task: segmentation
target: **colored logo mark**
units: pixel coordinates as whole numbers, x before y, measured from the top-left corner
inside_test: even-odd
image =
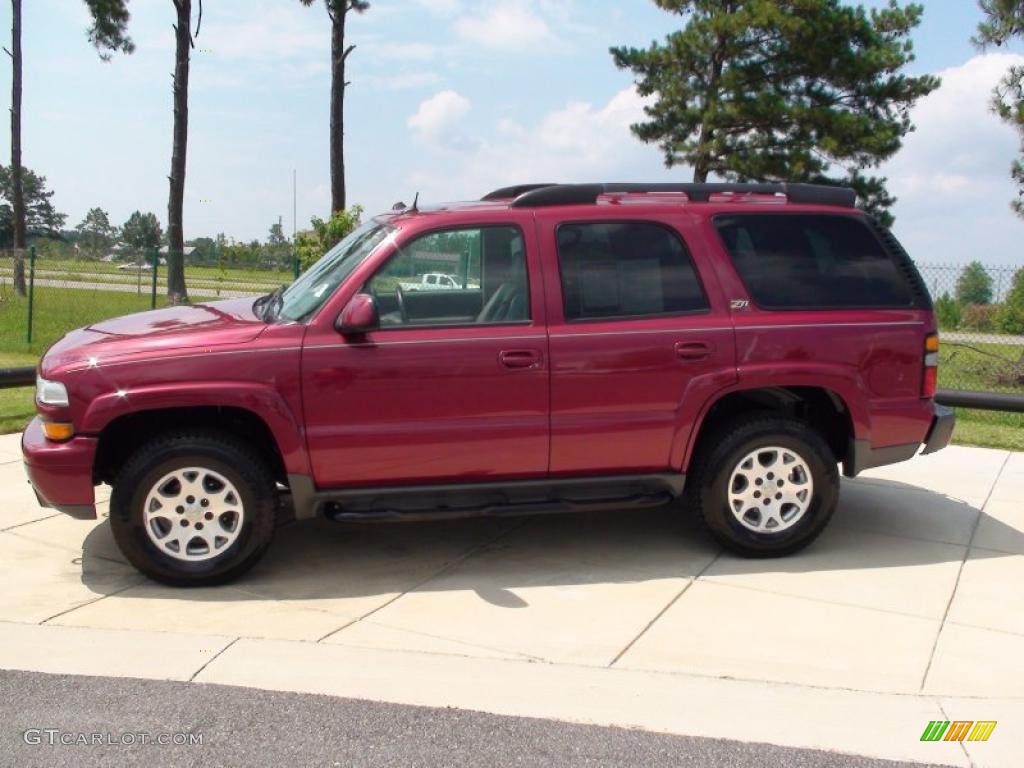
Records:
[[[921,737],[920,741],[988,741],[998,721],[930,721]]]

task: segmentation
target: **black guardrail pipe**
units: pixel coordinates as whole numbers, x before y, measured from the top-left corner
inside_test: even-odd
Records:
[[[936,392],[935,401],[940,404],[951,407],[960,407],[989,410],[1017,412],[1024,412],[1024,394],[987,392],[983,391],[940,389]]]
[[[7,388],[27,386],[34,386],[36,377],[36,371],[35,367],[9,367],[7,368],[0,368],[0,388]]]

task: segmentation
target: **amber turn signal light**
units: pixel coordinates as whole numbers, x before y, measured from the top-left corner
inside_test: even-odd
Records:
[[[925,352],[937,352],[939,349],[939,337],[935,334],[931,334],[926,337],[925,346]]]
[[[43,433],[47,439],[55,441],[64,441],[69,439],[74,436],[74,426],[70,423],[44,421],[42,424]]]

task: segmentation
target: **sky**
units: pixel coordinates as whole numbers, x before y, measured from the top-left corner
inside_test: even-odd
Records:
[[[348,22],[348,41],[358,46],[349,58],[345,145],[349,199],[373,214],[419,194],[424,203],[477,198],[499,185],[540,181],[690,181],[689,168],[664,169],[660,149],[633,138],[628,125],[642,119],[643,100],[634,91],[631,74],[616,69],[607,50],[611,45],[646,45],[675,29],[679,19],[646,0],[372,0],[370,11]],[[192,62],[185,223],[186,238],[224,234],[240,240],[263,239],[280,217],[287,233],[292,230],[292,172],[297,173],[297,227],[329,212],[329,22],[321,1],[306,9],[298,0],[207,0]],[[102,62],[85,37],[90,18],[82,0],[24,0],[23,163],[47,178],[57,207],[74,227],[91,207],[100,206],[120,225],[134,210],[153,211],[165,224],[171,142],[172,3],[168,0],[131,0],[129,29],[137,51]],[[899,154],[881,168],[898,200],[895,231],[917,262],[1024,265],[1024,219],[1012,215],[1009,164],[1019,150],[1019,138],[988,111],[989,92],[1010,65],[1024,62],[1024,44],[981,54],[969,41],[981,15],[973,0],[924,0],[924,20],[913,36],[917,57],[908,72],[939,74],[944,85],[913,109],[915,129]],[[0,30],[10,30],[10,3],[1,3]],[[0,130],[0,154],[10,158],[9,133]],[[0,77],[9,84],[10,60],[2,56]],[[3,87],[0,105],[7,112],[11,91]]]

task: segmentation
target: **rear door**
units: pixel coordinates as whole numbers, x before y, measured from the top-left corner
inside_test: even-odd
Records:
[[[685,214],[609,217],[607,207],[580,209],[570,217],[555,209],[537,211],[547,290],[551,367],[551,473],[556,474],[597,474],[605,472],[664,471],[671,468],[673,447],[686,445],[695,416],[713,392],[735,381],[734,344],[732,323],[699,241],[685,235],[697,223]]]

